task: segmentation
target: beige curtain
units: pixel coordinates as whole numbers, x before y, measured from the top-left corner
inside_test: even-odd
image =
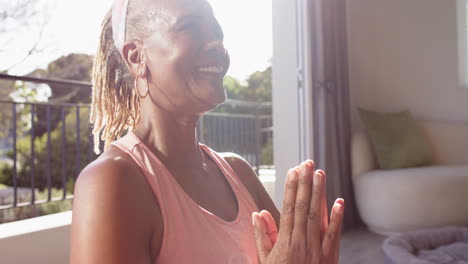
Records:
[[[309,0],[310,15],[309,22],[311,26],[311,43],[313,90],[312,94],[313,108],[314,146],[314,157],[319,167],[325,170],[328,176],[327,191],[329,206],[333,203],[336,197],[344,197],[346,205],[344,224],[345,229],[357,226],[360,222],[355,205],[351,178],[350,147],[351,132],[350,117],[350,101],[348,77],[347,45],[346,34],[346,0]]]

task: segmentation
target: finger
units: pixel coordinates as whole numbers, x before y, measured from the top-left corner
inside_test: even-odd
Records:
[[[289,170],[287,177],[284,196],[283,205],[281,210],[280,223],[280,227],[279,236],[285,239],[289,240],[293,229],[294,221],[294,208],[296,196],[298,185],[298,174],[297,167]]]
[[[314,174],[312,192],[311,203],[309,212],[308,217],[308,223],[307,236],[309,248],[312,252],[312,256],[318,256],[322,249],[321,244],[321,232],[322,218],[322,214],[323,184],[323,174],[315,172]]]
[[[332,208],[330,223],[325,235],[323,243],[323,253],[326,260],[332,261],[328,263],[338,263],[339,251],[340,242],[342,225],[343,221],[344,211],[344,199],[337,199],[334,204]]]
[[[322,242],[329,224],[328,209],[327,196],[326,191],[327,193],[327,178],[325,172],[322,170],[317,170],[317,172],[322,174],[323,176],[323,186],[324,186],[322,198],[322,221],[321,236],[321,240]]]
[[[299,169],[298,184],[297,194],[295,202],[294,223],[294,229],[292,234],[292,238],[300,240],[307,242],[307,231],[308,215],[311,201],[312,189],[312,180],[314,168],[314,163],[310,160],[302,163]]]
[[[258,260],[260,264],[265,263],[273,247],[273,244],[271,243],[269,235],[267,233],[267,227],[265,223],[257,212],[253,212],[255,213],[252,213],[252,220],[254,228],[254,233],[255,243],[257,251]]]
[[[271,214],[267,211],[266,210],[262,210],[260,213],[260,216],[265,223],[266,225],[267,230],[267,234],[269,235],[271,243],[272,243],[273,246],[276,243],[278,234],[276,223],[274,219]]]

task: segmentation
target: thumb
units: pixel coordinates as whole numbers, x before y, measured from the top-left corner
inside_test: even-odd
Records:
[[[260,264],[266,263],[266,261],[273,247],[272,242],[268,233],[266,224],[262,218],[259,213],[255,212],[252,215],[252,219],[254,227],[254,235],[257,252],[258,258]]]
[[[266,210],[262,210],[259,214],[262,219],[266,225],[266,232],[268,235],[273,246],[276,242],[277,241],[278,233],[276,223],[274,219],[271,214],[267,211]]]

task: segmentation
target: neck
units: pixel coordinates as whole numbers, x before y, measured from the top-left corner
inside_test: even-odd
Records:
[[[203,159],[198,143],[196,131],[196,127],[200,117],[198,116],[179,116],[165,112],[159,111],[153,111],[150,117],[142,117],[141,121],[133,132],[137,135],[163,163],[168,168],[174,170],[187,169],[191,169],[200,165]]]

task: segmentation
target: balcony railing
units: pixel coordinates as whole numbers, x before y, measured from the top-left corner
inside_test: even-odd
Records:
[[[88,124],[90,104],[78,103],[31,102],[12,101],[5,98],[0,98],[0,104],[3,122],[0,134],[0,162],[4,163],[0,171],[0,180],[7,182],[9,187],[0,191],[0,213],[4,210],[65,200],[73,198],[73,185],[79,173],[86,165],[97,157],[93,152],[91,132],[92,127]],[[208,113],[202,117],[197,128],[200,141],[220,152],[230,151],[240,154],[258,171],[261,165],[261,151],[271,140],[272,134],[271,103],[258,103],[228,100],[223,107],[224,111],[216,111]],[[58,85],[65,88],[70,87],[76,87],[86,89],[91,87],[91,83],[64,80],[46,79],[0,74],[0,79],[18,82]],[[39,189],[46,194],[45,198],[38,199],[36,195]],[[53,189],[60,190],[60,196],[53,195]],[[28,200],[20,199],[26,191]]]

